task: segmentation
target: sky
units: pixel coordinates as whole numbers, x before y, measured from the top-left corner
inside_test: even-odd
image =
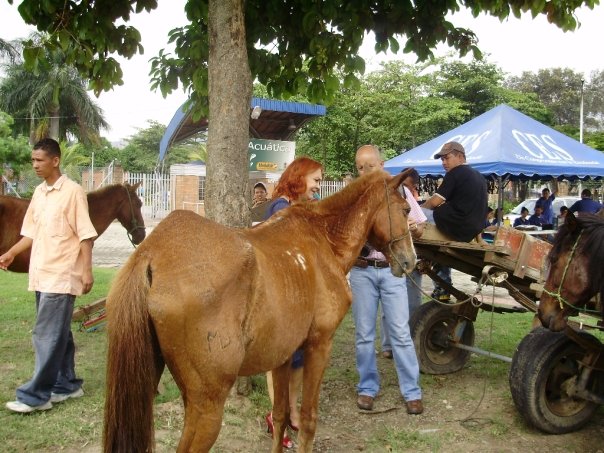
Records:
[[[577,10],[576,15],[581,25],[577,31],[564,33],[554,25],[549,24],[544,15],[533,19],[530,14],[524,14],[521,19],[510,18],[502,23],[496,18],[484,15],[474,18],[466,10],[448,17],[454,25],[472,29],[479,38],[478,44],[489,62],[497,65],[509,75],[519,75],[523,72],[556,67],[567,67],[584,74],[587,81],[592,70],[604,70],[604,60],[598,50],[604,41],[604,5],[599,5],[593,11],[585,7]],[[149,59],[156,55],[160,49],[167,47],[167,37],[169,30],[187,24],[183,8],[186,0],[159,1],[159,8],[149,13],[134,14],[130,23],[140,31],[145,53],[129,60],[119,59],[124,75],[124,84],[100,95],[97,101],[103,110],[111,129],[102,133],[113,143],[126,139],[147,126],[150,119],[167,125],[179,106],[187,99],[181,89],[165,98],[158,92],[150,92]],[[17,10],[18,0],[11,5],[6,1],[0,0],[0,38],[8,40],[27,36],[33,29],[24,24]],[[372,38],[368,37],[360,51],[366,61],[368,71],[378,69],[383,61],[402,59],[409,64],[415,62],[415,57],[410,55],[374,54]],[[442,45],[434,54],[441,56],[452,50]]]

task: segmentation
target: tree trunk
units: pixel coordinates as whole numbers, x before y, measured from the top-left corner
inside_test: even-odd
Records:
[[[59,106],[49,108],[49,117],[50,115],[49,124],[49,137],[59,142],[60,122],[60,110]]]
[[[247,161],[247,152],[249,140],[249,125],[252,84],[247,52],[244,16],[244,0],[209,0],[209,56],[208,60],[209,116],[207,177],[206,212],[207,217],[225,225],[237,227],[250,226],[250,194]]]

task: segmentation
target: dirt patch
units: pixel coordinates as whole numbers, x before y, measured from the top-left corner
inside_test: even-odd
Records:
[[[357,410],[354,387],[338,380],[327,380],[322,387],[319,419],[314,448],[314,452],[353,452],[357,451],[378,452],[420,451],[463,452],[516,452],[539,451],[560,452],[604,452],[604,411],[600,410],[589,425],[578,432],[555,436],[547,435],[527,427],[512,403],[507,386],[507,376],[477,376],[471,365],[457,373],[445,376],[424,377],[424,398],[426,409],[423,415],[411,416],[406,414],[391,361],[379,358],[379,363],[382,373],[382,390],[376,401],[375,413]],[[234,396],[227,401],[221,432],[212,452],[227,452],[270,451],[271,440],[266,431],[263,416],[247,398]],[[155,409],[157,422],[165,426],[155,432],[159,452],[175,451],[181,431],[183,411],[180,401],[157,405]],[[295,440],[295,432],[289,435]]]

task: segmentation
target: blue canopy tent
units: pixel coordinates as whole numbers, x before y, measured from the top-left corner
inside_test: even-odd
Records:
[[[325,116],[327,107],[321,105],[288,101],[284,101],[253,97],[250,104],[251,119],[249,128],[251,137],[276,140],[289,140],[297,130],[317,116]],[[194,121],[190,111],[185,108],[186,102],[175,113],[168,126],[160,142],[159,157],[158,161],[162,162],[171,146],[194,135],[208,128],[208,119],[204,117]]]
[[[523,179],[542,180],[554,177],[560,179],[604,179],[604,153],[593,149],[503,104],[440,136],[385,162],[386,171],[395,174],[408,167],[414,167],[422,177],[439,178],[444,177],[444,170],[439,159],[434,159],[434,155],[439,151],[443,144],[449,141],[456,141],[462,144],[466,150],[467,162],[482,174],[500,181]]]

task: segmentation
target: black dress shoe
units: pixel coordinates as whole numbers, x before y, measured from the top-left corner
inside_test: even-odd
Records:
[[[366,395],[359,395],[357,401],[357,405],[359,409],[370,411],[373,410],[373,406],[374,398],[370,396]]]

